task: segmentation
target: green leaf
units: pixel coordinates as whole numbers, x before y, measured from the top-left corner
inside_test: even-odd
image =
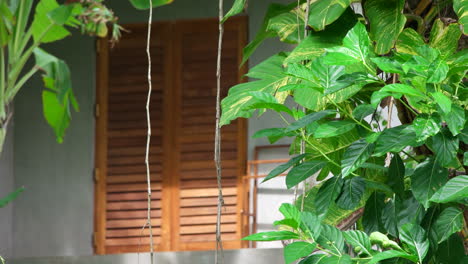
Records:
[[[143,10],[145,9],[149,9],[150,7],[150,5],[149,0],[129,0],[132,5],[137,9]],[[152,2],[152,7],[154,8],[172,3],[174,1],[172,0],[151,0]]]
[[[457,15],[459,19],[458,23],[463,26],[463,34],[467,35],[468,33],[468,1],[466,0],[454,0],[453,3],[453,8]]]
[[[443,186],[434,193],[430,200],[431,201],[439,203],[446,203],[460,200],[464,198],[468,197],[468,175],[461,175],[451,179]]]
[[[454,233],[461,231],[463,228],[464,219],[463,218],[463,212],[458,208],[453,207],[449,207],[444,209],[438,217],[435,223],[434,227],[437,239],[437,243],[439,244],[445,241]]]
[[[299,262],[299,264],[317,264],[322,263],[322,259],[323,261],[327,256],[328,255],[320,254],[314,254],[306,258]]]
[[[285,56],[284,54],[278,54],[273,56],[251,69],[247,75],[252,78],[262,79],[246,83],[242,83],[230,88],[228,96],[223,99],[222,104],[222,114],[220,122],[221,125],[227,125],[233,120],[239,117],[247,118],[251,116],[254,110],[249,107],[260,101],[252,96],[252,92],[264,92],[273,95],[283,97],[282,94],[277,92],[279,88],[287,84],[290,77],[285,75],[281,66]],[[282,103],[282,101],[278,99],[278,103]]]
[[[436,93],[431,93],[431,95],[442,110],[443,112],[447,114],[451,112],[452,105],[452,101],[447,96],[440,92],[434,92]]]
[[[376,41],[375,52],[378,54],[387,54],[395,44],[398,37],[402,31],[406,22],[406,18],[403,13],[405,1],[403,0],[388,0],[384,1],[378,0],[367,0],[364,5],[365,13],[369,20],[370,24],[370,34],[372,39]]]
[[[312,123],[331,115],[336,115],[336,111],[332,110],[322,110],[324,111],[315,112],[307,115],[296,121],[292,123],[286,128],[286,132],[290,132],[299,129],[303,128]]]
[[[429,241],[427,238],[425,231],[421,226],[409,223],[402,226],[400,230],[400,238],[402,242],[406,243],[414,255],[416,255],[419,262],[422,263],[429,249]]]
[[[70,20],[73,19],[74,10],[76,8],[81,8],[80,6],[72,4],[67,4],[69,5],[61,5],[48,13],[49,18],[57,25],[61,26],[65,24],[70,23]]]
[[[316,214],[311,212],[303,211],[302,210],[301,215],[300,227],[303,232],[307,234],[314,240],[319,237],[319,236],[321,232],[321,224],[320,220]]]
[[[417,140],[418,142],[422,142],[426,140],[428,138],[437,134],[440,130],[440,126],[433,117],[425,115],[426,114],[422,114],[417,116],[413,123],[414,130],[416,134]]]
[[[299,223],[296,221],[292,219],[281,219],[283,220],[274,221],[273,224],[275,226],[288,226],[294,228],[292,229],[297,229],[299,227]]]
[[[359,206],[362,197],[366,188],[366,182],[363,178],[359,177],[353,177],[344,180],[342,191],[336,202],[338,206],[344,209],[350,210],[354,209]]]
[[[283,13],[270,19],[267,30],[275,33],[280,39],[283,42],[294,44],[299,43],[304,31],[304,22],[302,18],[298,18],[298,14],[294,12],[289,12],[287,13]]]
[[[350,0],[325,0],[321,1],[317,1],[313,2],[310,6],[309,21],[309,25],[316,31],[320,31],[324,29],[326,25],[330,24],[339,18],[345,11],[349,6],[352,1]]]
[[[284,203],[280,206],[279,210],[285,218],[286,219],[292,219],[299,223],[300,221],[301,212],[293,205],[288,203]]]
[[[294,100],[299,104],[311,110],[316,111],[324,110],[330,104],[338,104],[348,99],[354,95],[361,90],[362,85],[353,85],[338,91],[326,96],[319,92],[313,89],[301,89],[295,90],[294,95]]]
[[[441,186],[447,182],[448,170],[440,166],[438,162],[437,163],[433,157],[427,159],[423,162],[418,165],[415,170],[411,176],[411,185],[413,193],[416,199],[427,209],[430,203],[430,199],[434,194]]]
[[[438,264],[464,264],[468,258],[465,254],[465,252],[462,240],[458,234],[454,234],[449,237],[450,238],[437,246],[437,252],[433,255],[437,258]]]
[[[452,108],[450,113],[446,114],[442,113],[442,116],[445,121],[446,122],[449,129],[454,136],[458,135],[461,132],[465,125],[466,120],[465,117],[465,110],[463,110],[460,106],[456,105],[452,105]]]
[[[347,34],[343,40],[343,46],[338,47],[334,47],[326,49],[328,54],[324,57],[325,63],[329,64],[340,65],[347,65],[360,62],[364,64],[368,64],[369,56],[373,54],[370,48],[370,40],[365,27],[362,23],[358,22]]]
[[[394,128],[385,129],[378,138],[375,149],[374,154],[376,156],[380,156],[385,154],[389,152],[395,152],[395,153],[399,152],[408,146],[416,144],[416,136],[414,128],[412,126],[404,125],[393,127]]]
[[[424,216],[425,212],[424,208],[416,199],[411,192],[408,191],[403,198],[396,197],[395,202],[395,206],[397,214],[398,226],[401,226],[407,223],[420,224]]]
[[[433,142],[432,146],[436,155],[436,161],[441,165],[448,168],[457,155],[457,151],[459,147],[459,139],[451,135],[449,131],[445,128],[439,133],[433,137]]]
[[[353,263],[351,257],[348,255],[340,255],[338,256],[331,256],[323,258],[319,263],[320,264],[349,264]]]
[[[21,187],[9,194],[5,197],[0,199],[0,208],[2,208],[4,207],[13,200],[21,193],[24,191],[24,187]]]
[[[352,230],[348,231],[345,231],[342,233],[347,242],[355,248],[360,247],[362,252],[368,255],[368,256],[372,256],[372,252],[371,245],[369,238],[367,234],[361,231],[357,230]],[[360,252],[355,252],[358,253]]]
[[[315,196],[315,201],[316,211],[319,212],[321,219],[325,216],[330,206],[330,204],[334,202],[338,197],[341,191],[343,184],[343,180],[340,175],[333,177],[324,182],[319,189],[316,198]]]
[[[388,233],[395,237],[398,237],[398,227],[397,229],[398,224],[397,213],[396,208],[395,201],[392,199],[385,204],[385,206],[382,211],[382,222],[383,226]]]
[[[43,111],[44,116],[48,123],[53,129],[56,135],[57,139],[59,143],[63,142],[63,138],[65,133],[65,131],[68,127],[70,122],[70,117],[68,108],[59,102],[56,94],[47,90],[42,91]],[[68,100],[66,100],[66,104],[68,105]]]
[[[464,128],[457,136],[460,140],[467,144],[468,144],[468,126]],[[453,134],[453,131],[452,132]]]
[[[357,124],[353,121],[347,120],[333,120],[335,121],[330,121],[323,124],[319,125],[319,127],[315,130],[314,135],[315,138],[327,138],[337,136],[348,132],[353,129],[356,125]]]
[[[465,152],[464,155],[463,160],[463,164],[464,166],[468,166],[468,152]]]
[[[35,42],[40,42],[44,43],[53,42],[64,38],[70,34],[70,32],[60,25],[54,22],[48,14],[57,8],[59,8],[59,4],[54,0],[42,0],[37,4],[34,19],[31,25],[32,34]]]
[[[404,185],[405,167],[403,162],[398,153],[395,153],[390,163],[389,170],[388,184],[392,189],[398,196],[403,197],[404,192],[405,188]]]
[[[344,245],[344,240],[342,232],[338,229],[332,226],[324,224],[322,224],[322,230],[316,242],[324,248],[329,250],[334,253],[340,255],[343,253]]]
[[[323,31],[309,31],[309,35],[303,40],[299,44],[289,55],[284,62],[286,64],[308,60],[312,61],[312,60],[321,56],[325,52],[325,48],[329,48],[341,45],[343,39],[347,33],[357,22],[356,15],[349,7],[340,17],[340,18],[330,25],[328,25]]]
[[[374,113],[376,109],[371,105],[369,104],[362,104],[360,105],[359,105],[354,109],[352,114],[356,119],[361,120],[370,115]]]
[[[307,154],[302,154],[292,158],[287,162],[278,166],[270,172],[267,176],[262,182],[265,182],[283,173],[288,169],[293,166],[294,166],[300,162]]]
[[[301,182],[305,180],[316,173],[321,169],[328,163],[324,161],[308,161],[300,164],[290,170],[286,177],[286,185],[288,189],[289,189],[295,186]]]
[[[315,243],[311,243],[299,241],[298,242],[294,242],[285,246],[284,251],[284,260],[286,264],[292,263],[293,262],[299,259],[307,256],[311,254],[317,245]]]
[[[246,5],[246,0],[235,0],[232,7],[231,8],[226,14],[222,20],[221,23],[224,23],[228,18],[236,15],[241,13],[244,9],[245,3]]]
[[[400,99],[403,95],[416,98],[423,99],[425,98],[425,95],[411,86],[404,84],[389,84],[377,91],[372,94],[371,103],[374,107],[377,107],[381,100],[386,97],[391,96],[392,96],[397,99]]]
[[[364,139],[360,139],[348,147],[344,153],[343,158],[341,162],[342,170],[342,177],[346,177],[360,167],[362,164],[366,162],[371,155],[375,145],[373,143],[369,143]]]
[[[401,33],[396,43],[396,50],[400,53],[404,53],[409,54],[416,55],[418,54],[416,50],[419,47],[425,45],[425,43],[421,35],[411,28],[405,28]]]
[[[383,198],[384,200],[384,195],[381,193],[374,192],[369,198],[366,203],[362,219],[362,223],[365,233],[371,233],[375,231],[380,231],[382,226],[381,218],[384,205]]]
[[[270,143],[272,144],[276,142],[278,140],[287,135],[287,133],[283,132],[286,130],[283,128],[270,128],[266,129],[263,129],[256,132],[252,137],[253,138],[257,138],[268,137]]]
[[[392,73],[403,74],[405,73],[401,66],[401,63],[396,60],[397,59],[386,57],[374,57],[376,58],[371,58],[371,61],[375,63],[381,70],[388,73]]]
[[[293,232],[289,231],[272,231],[268,232],[263,232],[255,234],[253,234],[243,238],[242,240],[255,241],[275,241],[282,240],[295,239],[299,239],[299,235]]]
[[[452,54],[457,50],[458,46],[458,42],[461,36],[461,33],[459,25],[455,23],[449,24],[447,27],[440,19],[436,19],[433,25],[431,30],[429,43],[431,47],[436,48],[440,51],[442,56],[446,57]]]
[[[377,254],[373,256],[371,260],[365,264],[374,264],[379,262],[379,261],[396,258],[404,258],[414,262],[415,262],[419,259],[415,256],[407,253],[403,251],[395,250],[388,250]]]

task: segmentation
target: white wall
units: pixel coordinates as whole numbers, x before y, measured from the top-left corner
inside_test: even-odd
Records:
[[[15,186],[25,186],[26,190],[16,202],[13,211],[14,218],[13,233],[13,257],[46,256],[71,256],[92,254],[91,238],[93,231],[93,183],[92,179],[94,144],[94,125],[93,112],[95,77],[95,49],[94,42],[91,38],[80,36],[79,32],[73,32],[74,36],[44,48],[68,62],[71,69],[74,89],[82,111],[73,115],[73,119],[63,144],[57,144],[51,129],[47,125],[42,116],[41,101],[40,96],[42,85],[38,77],[20,91],[15,104],[16,110],[15,121],[14,154]],[[217,1],[209,0],[176,0],[173,4],[154,10],[154,20],[170,20],[190,18],[217,17]],[[121,19],[121,23],[146,22],[147,11],[137,11],[125,0],[119,1],[107,1]],[[254,36],[261,24],[267,7],[270,2],[290,2],[285,0],[258,0],[249,2],[250,38]],[[252,57],[250,61],[251,66],[286,47],[277,41],[270,41],[261,47]],[[249,120],[249,136],[259,129],[272,126],[278,121],[275,117],[267,114],[261,118]],[[268,144],[262,139],[249,139],[249,157],[255,145]],[[225,1],[228,9],[231,1]]]

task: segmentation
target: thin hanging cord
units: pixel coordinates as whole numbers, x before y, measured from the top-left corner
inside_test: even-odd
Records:
[[[307,0],[305,16],[304,23],[304,39],[307,37],[308,33],[307,29],[308,25],[310,9],[310,0]],[[303,185],[302,195],[301,204],[301,211],[303,211],[304,210],[304,206],[306,193],[306,183],[304,180]],[[305,151],[306,148],[304,139],[302,139],[301,142],[300,153],[304,155]],[[302,111],[305,113],[306,111],[305,107],[302,107]]]
[[[220,108],[221,86],[221,61],[222,45],[224,29],[223,25],[221,22],[223,18],[223,0],[219,0],[219,36],[218,40],[217,61],[217,69],[216,74],[217,84],[216,107],[216,118],[215,137],[214,156],[214,160],[216,168],[217,177],[218,195],[217,213],[216,234],[216,241],[215,264],[224,263],[224,258],[222,241],[221,236],[221,213],[224,203],[221,180],[222,176],[221,157],[221,141],[220,136],[221,132],[220,125]]]
[[[147,225],[149,229],[150,243],[150,263],[153,264],[154,262],[154,246],[152,229],[151,216],[151,180],[149,162],[149,154],[151,138],[151,129],[150,108],[150,104],[152,89],[151,69],[152,67],[151,61],[150,46],[151,33],[152,21],[152,14],[153,10],[152,0],[149,0],[150,7],[149,12],[146,50],[148,62],[148,77],[147,75],[148,83],[148,92],[146,105],[147,127],[148,127],[147,134],[147,140],[146,147],[145,160],[147,179],[147,216]]]

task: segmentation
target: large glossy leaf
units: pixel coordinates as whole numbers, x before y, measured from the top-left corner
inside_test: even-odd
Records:
[[[298,104],[314,111],[320,111],[325,109],[329,105],[333,103],[338,104],[348,99],[354,95],[361,90],[362,86],[360,85],[353,85],[338,91],[326,96],[319,92],[313,89],[299,89],[295,90],[294,95],[294,99]]]
[[[366,203],[362,219],[362,224],[365,232],[369,234],[375,231],[382,231],[382,220],[381,222],[382,214],[382,210],[384,206],[384,196],[382,193],[378,193],[374,192],[369,198]]]
[[[256,132],[252,137],[253,138],[258,138],[267,137],[271,145],[272,144],[273,144],[280,139],[286,136],[288,136],[288,133],[285,133],[285,129],[283,128],[269,128],[267,129],[263,129]]]
[[[317,31],[324,30],[325,26],[330,24],[339,18],[345,11],[349,6],[352,1],[350,0],[324,0],[320,1],[315,1],[310,5],[309,22],[310,26]]]
[[[150,8],[150,4],[149,0],[129,0],[133,6],[137,9],[141,9],[141,10]],[[151,0],[152,6],[154,8],[172,3],[175,0]]]
[[[323,161],[308,161],[300,164],[296,166],[290,170],[286,177],[286,185],[289,190],[291,188],[315,174],[327,164],[327,162]]]
[[[377,139],[376,147],[373,155],[379,156],[383,155],[389,152],[393,152],[395,153],[399,152],[408,146],[416,144],[416,135],[413,127],[406,125],[403,125],[395,127],[389,129],[385,129]]]
[[[239,117],[243,117],[246,118],[251,116],[254,110],[250,108],[254,104],[260,102],[250,93],[255,92],[263,92],[268,93],[277,97],[282,97],[277,101],[281,104],[284,96],[280,93],[277,93],[277,90],[288,83],[289,76],[285,75],[281,66],[285,56],[284,54],[278,54],[271,57],[250,70],[248,74],[249,77],[259,79],[259,80],[246,83],[242,83],[233,87],[229,91],[228,96],[223,99],[222,104],[222,114],[220,122],[221,125],[227,125],[233,120]]]
[[[439,133],[433,137],[433,148],[436,155],[436,161],[442,165],[442,166],[447,167],[451,164],[456,157],[459,146],[459,139],[451,135],[449,131],[445,128]]]
[[[286,128],[287,133],[288,132],[303,128],[312,123],[322,119],[328,116],[331,116],[336,115],[336,111],[332,110],[325,110],[317,112],[311,113],[292,123]]]
[[[24,191],[24,187],[22,187],[12,192],[5,197],[1,198],[0,201],[0,208],[2,208],[4,207],[12,201],[21,193]]]
[[[348,132],[356,127],[356,123],[354,121],[346,120],[333,120],[335,121],[330,121],[322,124],[318,126],[314,133],[314,137],[317,138],[325,138],[334,137]]]
[[[404,184],[405,168],[404,164],[402,160],[399,155],[400,154],[395,153],[392,158],[391,163],[390,161],[389,171],[388,184],[397,195],[401,197],[403,196],[405,188]]]
[[[411,192],[408,191],[403,198],[396,197],[395,201],[395,205],[397,216],[398,226],[402,226],[407,223],[420,224],[425,214],[425,210],[423,206],[418,202]]]
[[[272,231],[268,232],[263,232],[255,234],[253,234],[243,238],[242,240],[255,241],[275,241],[282,240],[295,239],[299,239],[299,235],[293,232],[289,231]]]
[[[330,206],[338,197],[341,191],[343,185],[343,181],[340,175],[333,177],[329,179],[322,185],[318,191],[317,195],[315,198],[315,206],[320,217],[324,217],[327,213]]]
[[[408,85],[404,84],[390,84],[385,86],[379,90],[373,93],[371,98],[371,102],[374,107],[377,107],[381,100],[386,97],[391,96],[397,99],[400,99],[403,95],[416,98],[423,99],[426,97],[425,95],[416,89]]]
[[[341,162],[342,170],[342,177],[346,177],[360,167],[364,163],[366,162],[371,155],[375,145],[366,141],[365,139],[360,139],[347,148],[344,154]]]
[[[397,238],[398,236],[398,222],[395,201],[392,199],[385,204],[385,206],[382,211],[382,223],[385,230],[394,237]]]
[[[431,95],[434,99],[435,101],[445,114],[447,114],[451,112],[452,103],[451,99],[441,92],[433,92],[435,93],[431,93]]]
[[[315,249],[316,245],[315,243],[311,243],[300,241],[296,242],[294,242],[285,246],[284,251],[284,260],[286,264],[292,263],[293,262],[303,257],[305,257],[311,254],[314,249]]]
[[[31,28],[35,43],[36,42],[41,42],[46,43],[56,41],[64,38],[71,33],[53,20],[49,15],[49,13],[60,7],[56,0],[42,0],[37,4],[36,8],[33,22],[32,23]]]
[[[365,13],[369,20],[370,24],[370,31],[372,39],[376,41],[375,51],[379,54],[384,54],[389,52],[394,45],[406,22],[406,18],[403,13],[405,1],[403,0],[388,0],[384,1],[378,0],[367,0],[364,5]]]
[[[468,144],[468,126],[464,128],[457,136],[460,140],[467,144]],[[453,131],[452,132],[453,134]]]
[[[294,12],[289,12],[287,13],[283,13],[270,19],[267,30],[275,33],[280,39],[283,42],[294,44],[298,43],[303,36],[304,28],[304,21]]]
[[[322,263],[322,262],[326,257],[327,259],[327,255],[323,254],[314,254],[300,261],[299,264],[317,264]]]
[[[424,40],[421,36],[421,35],[411,28],[405,28],[400,34],[396,43],[396,50],[400,53],[404,53],[408,54],[417,55],[418,54],[416,50],[416,48],[417,48],[424,45],[425,44]]]
[[[458,208],[453,207],[449,207],[444,209],[438,217],[435,223],[434,229],[436,234],[437,239],[437,243],[441,243],[448,239],[452,234],[458,232],[462,230],[464,221],[463,216],[463,212]]]
[[[341,255],[344,249],[344,239],[343,235],[341,231],[335,227],[329,225],[323,224],[322,225],[322,230],[316,242],[324,248],[329,250],[334,253],[337,254]]]
[[[370,57],[373,53],[371,49],[370,40],[365,27],[362,23],[358,22],[347,34],[343,40],[343,46],[330,48],[327,49],[327,54],[324,58],[327,64],[343,65],[347,65],[357,63],[362,63],[368,66]]]
[[[438,18],[433,24],[432,29],[430,34],[430,38],[429,43],[431,47],[436,48],[440,51],[442,56],[446,57],[452,54],[456,51],[458,47],[458,43],[461,33],[459,25],[455,23],[450,24],[447,26]]]
[[[427,159],[423,162],[418,165],[415,170],[411,176],[411,183],[412,191],[416,199],[426,208],[428,208],[430,203],[430,199],[438,189],[442,187],[447,181],[448,171],[446,168],[441,167],[439,163],[435,161],[433,157]]]
[[[372,264],[379,263],[379,261],[396,258],[404,258],[412,261],[415,262],[418,260],[417,256],[412,255],[407,253],[403,251],[395,250],[387,250],[389,251],[384,251],[373,256],[372,259],[366,264]]]
[[[370,240],[367,234],[361,231],[357,230],[350,230],[342,233],[346,241],[355,248],[360,247],[362,252],[370,256],[372,255],[371,251],[372,252]],[[358,253],[360,252],[355,252]]]
[[[456,105],[452,105],[452,109],[451,109],[450,113],[446,114],[442,113],[442,117],[446,122],[449,129],[454,136],[458,135],[463,129],[465,125],[466,119],[465,114],[465,110],[463,110],[460,106]]]
[[[442,243],[438,245],[436,254],[434,254],[439,264],[463,264],[467,263],[468,258],[465,254],[465,252],[462,240],[458,234],[452,234],[449,239]]]
[[[424,114],[420,114],[413,122],[413,124],[414,130],[416,134],[418,142],[422,142],[426,140],[428,138],[437,134],[440,130],[440,126],[436,120],[431,116],[426,115]]]
[[[301,213],[300,212],[294,205],[288,203],[284,203],[280,206],[279,210],[285,218],[286,219],[292,219],[299,223],[300,221],[300,217]]]
[[[344,180],[344,185],[343,183],[342,191],[336,202],[338,206],[344,209],[351,210],[357,208],[364,194],[366,187],[366,182],[363,178],[359,177],[353,177]]]
[[[439,83],[443,81],[447,76],[449,69],[448,65],[444,58],[440,54],[440,50],[432,48],[427,45],[422,46],[414,48],[418,55],[414,55],[402,65],[404,72],[424,79],[429,83]]]
[[[419,262],[422,263],[429,249],[429,241],[426,235],[425,231],[421,226],[409,223],[402,226],[400,230],[400,237],[401,241],[407,244],[413,254],[417,256]]]
[[[322,259],[321,259],[319,263],[317,264],[349,264],[353,263],[351,258],[349,255],[343,254],[345,255],[333,256],[326,257]]]
[[[264,182],[269,180],[283,173],[291,167],[294,166],[300,162],[307,154],[302,154],[292,158],[287,162],[278,166],[270,172],[267,176],[263,181]]]
[[[246,0],[235,0],[232,7],[231,8],[226,14],[223,18],[221,22],[224,23],[228,18],[236,15],[241,13],[244,9],[245,3],[246,5]]]
[[[461,175],[451,179],[443,186],[434,193],[430,200],[431,201],[439,203],[446,203],[460,200],[464,198],[468,197],[468,175]]]
[[[374,57],[376,58],[371,58],[371,61],[375,63],[381,70],[388,73],[392,73],[403,74],[405,73],[402,67],[400,62],[394,58],[386,57]]]
[[[468,33],[468,1],[466,0],[454,0],[453,3],[453,8],[457,15],[459,19],[459,24],[462,25],[463,29],[463,32],[466,36]]]
[[[312,61],[312,60],[321,56],[325,52],[325,48],[329,48],[340,45],[347,32],[355,25],[357,21],[355,13],[349,8],[341,15],[339,19],[321,31],[309,31],[309,36],[302,40],[299,44],[290,54],[286,59],[284,63],[286,64],[308,60]]]
[[[314,241],[319,237],[321,230],[321,222],[317,215],[314,213],[306,211],[302,211],[301,214],[300,219],[301,219],[300,223],[300,227],[302,231],[310,236]]]

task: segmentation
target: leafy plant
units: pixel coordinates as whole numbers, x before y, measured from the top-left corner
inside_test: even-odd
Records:
[[[103,0],[67,0],[65,4],[60,4],[55,0],[42,0],[38,1],[33,13],[33,0],[5,0],[0,2],[0,152],[3,146],[8,124],[13,114],[11,107],[13,101],[18,92],[33,75],[40,71],[42,73],[45,88],[42,93],[43,111],[45,118],[54,131],[58,142],[62,142],[66,130],[70,123],[72,111],[78,111],[79,107],[73,92],[69,68],[64,61],[41,49],[42,44],[59,41],[71,34],[68,28],[77,28],[84,34],[101,37],[110,36],[111,41],[117,41],[120,36],[121,27],[117,23],[117,17],[103,4]],[[129,0],[135,7],[140,9],[149,8],[149,1]],[[153,0],[153,6],[157,7],[172,2],[171,0]],[[34,66],[28,69],[24,68],[34,55]]]
[[[244,239],[259,241],[285,240],[292,241],[284,248],[285,262],[318,263],[466,263],[464,243],[468,229],[464,215],[468,199],[468,168],[466,160],[468,148],[468,91],[466,80],[468,58],[465,43],[467,1],[414,1],[394,0],[338,1],[316,0],[308,8],[306,1],[293,2],[289,5],[272,5],[268,10],[262,27],[257,36],[244,50],[244,62],[267,37],[278,37],[281,41],[298,45],[291,51],[276,54],[252,68],[247,75],[254,80],[232,87],[222,103],[223,111],[221,122],[224,126],[237,118],[250,118],[256,111],[259,115],[267,111],[276,112],[284,122],[275,127],[258,131],[254,137],[267,137],[272,144],[284,136],[292,139],[290,150],[291,160],[273,170],[264,180],[271,179],[288,170],[285,182],[287,188],[295,188],[311,176],[319,182],[297,199],[297,205],[283,204],[279,209],[285,218],[274,223],[280,230],[250,235]],[[343,221],[358,213],[357,230],[342,231],[336,228]],[[232,16],[241,11],[245,1],[237,0],[228,15]],[[284,103],[289,96],[298,106],[291,107]],[[394,108],[400,124],[392,126],[396,121],[392,112]],[[362,6],[362,16],[353,10]],[[302,38],[305,27],[308,37]]]

